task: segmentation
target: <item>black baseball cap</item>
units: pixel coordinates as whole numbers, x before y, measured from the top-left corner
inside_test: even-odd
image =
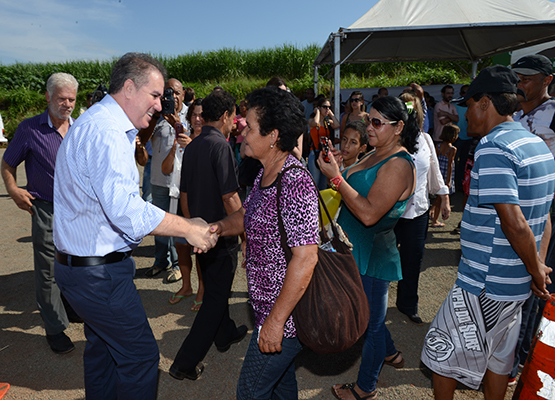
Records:
[[[551,75],[553,71],[553,66],[549,58],[545,56],[538,54],[533,54],[521,58],[512,65],[512,70],[519,74],[524,75],[535,75],[541,73],[547,76]]]
[[[521,95],[525,97],[523,92],[517,86],[520,80],[516,72],[507,67],[498,65],[497,65],[483,69],[472,82],[468,88],[465,96],[451,101],[454,103],[462,106],[466,106],[466,101],[475,95],[481,93],[512,93]]]

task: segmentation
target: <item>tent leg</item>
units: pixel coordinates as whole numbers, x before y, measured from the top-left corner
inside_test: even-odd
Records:
[[[478,60],[473,60],[472,63],[472,79],[475,79],[477,75]]]
[[[340,114],[340,62],[340,55],[341,35],[338,34],[334,36],[334,90],[334,114],[338,117]],[[340,136],[338,128],[335,131],[335,136],[338,140]]]
[[[314,92],[317,97],[318,94],[318,76],[319,66],[314,66],[314,73],[313,80]]]

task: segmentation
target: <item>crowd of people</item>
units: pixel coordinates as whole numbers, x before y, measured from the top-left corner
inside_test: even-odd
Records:
[[[335,220],[348,235],[371,311],[356,382],[333,385],[332,392],[337,399],[376,399],[379,374],[383,364],[402,369],[405,361],[385,323],[390,282],[398,282],[396,306],[413,324],[424,324],[418,313],[418,284],[428,227],[441,228],[451,212],[450,195],[459,190],[465,193],[464,217],[453,234],[460,234],[462,255],[455,284],[430,326],[423,345],[421,361],[432,370],[435,399],[452,399],[458,381],[476,390],[483,383],[485,399],[502,399],[527,356],[535,327],[553,284],[550,278],[555,259],[550,212],[555,186],[555,102],[547,92],[553,77],[550,59],[536,55],[523,57],[511,67],[486,67],[471,84],[460,87],[460,98],[453,100],[455,89],[447,84],[437,105],[416,82],[394,98],[382,87],[367,105],[361,91],[353,91],[336,117],[331,100],[307,88],[302,103],[278,76],[240,101],[218,86],[202,100],[176,78],[168,78],[164,65],[146,54],[127,53],[114,65],[107,94],[72,120],[79,83],[68,73],[55,73],[47,80],[47,111],[20,124],[2,160],[1,173],[8,192],[19,208],[31,213],[37,302],[51,350],[62,355],[76,348],[64,331],[70,322],[83,322],[87,343],[84,355],[85,392],[89,399],[155,399],[160,355],[133,279],[136,271],[132,253],[146,235],[155,235],[154,263],[144,275],[151,279],[163,273],[168,282],[182,281],[182,287],[167,300],[172,305],[195,295],[192,310],[198,313],[168,372],[174,379],[198,380],[204,370],[203,360],[213,343],[220,353],[246,338],[249,329],[230,318],[228,301],[241,250],[255,322],[236,390],[237,399],[298,399],[294,359],[302,348],[292,312],[307,288],[318,260],[319,232],[317,191],[329,188],[340,193],[343,205]],[[27,188],[17,187],[16,168],[25,160]],[[191,281],[194,253],[199,285],[195,294]],[[137,164],[144,167],[141,194]]]

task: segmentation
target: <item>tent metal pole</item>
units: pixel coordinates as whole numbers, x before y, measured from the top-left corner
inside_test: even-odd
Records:
[[[475,79],[477,75],[478,60],[473,60],[472,63],[472,79]]]
[[[314,88],[314,92],[317,97],[318,94],[318,76],[319,66],[314,66],[313,84]]]
[[[339,33],[334,35],[334,100],[334,114],[338,117],[340,114],[340,53],[341,38],[343,35]],[[335,138],[339,139],[340,136],[338,128],[335,131]]]

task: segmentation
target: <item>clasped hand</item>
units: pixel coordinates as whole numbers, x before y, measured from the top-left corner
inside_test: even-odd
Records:
[[[192,218],[188,220],[190,225],[190,232],[186,238],[189,244],[193,246],[196,253],[201,253],[206,252],[215,246],[218,240],[219,235],[211,231],[211,227],[204,220],[200,218]]]

